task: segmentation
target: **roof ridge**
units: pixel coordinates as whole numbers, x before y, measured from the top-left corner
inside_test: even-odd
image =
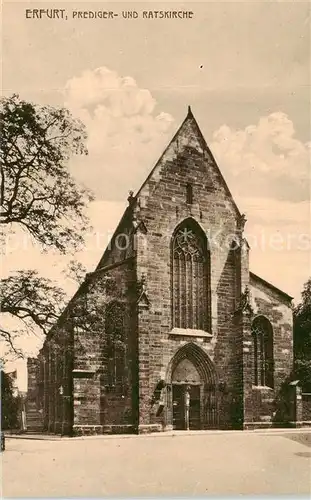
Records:
[[[295,299],[294,298],[270,282],[261,277],[254,273],[250,271],[249,273],[251,278],[252,276],[254,280],[258,280],[262,282],[270,288],[286,297],[291,300]]]
[[[197,131],[199,138],[202,143],[202,148],[207,151],[211,158],[221,178],[223,184],[227,193],[230,198],[239,217],[241,216],[241,212],[237,206],[230,190],[212,153],[208,145],[195,117],[193,113],[190,105],[188,105],[188,111],[186,116],[179,127],[176,132],[163,151],[159,158],[156,162],[154,166],[138,190],[134,197],[136,200],[146,184],[153,174],[155,170],[162,160],[165,154],[171,145],[176,139],[187,121],[190,120],[192,121]]]

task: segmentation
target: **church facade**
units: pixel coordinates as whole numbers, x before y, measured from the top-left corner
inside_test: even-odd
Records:
[[[221,429],[241,429],[272,425],[277,411],[278,395],[293,367],[293,334],[291,297],[249,270],[249,246],[243,234],[246,219],[239,211],[190,109],[188,115],[137,194],[128,196],[128,205],[107,249],[94,272],[89,274],[47,337],[37,359],[28,359],[29,386],[28,391],[28,424],[44,431],[66,434],[137,433],[172,430]]]

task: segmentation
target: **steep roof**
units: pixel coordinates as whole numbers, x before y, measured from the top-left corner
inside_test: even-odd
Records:
[[[188,111],[186,117],[165,149],[136,194],[131,197],[131,208],[133,208],[145,186],[151,178],[156,170],[162,162],[163,158],[173,143],[177,142],[179,137],[183,135],[185,128],[190,125],[195,132],[196,137],[203,150],[207,152],[213,163],[216,170],[219,175],[225,190],[232,203],[237,214],[240,218],[241,214],[234,200],[226,182],[209,148],[197,122],[193,114],[190,106],[188,106]],[[114,232],[110,241],[113,241],[114,238],[127,221],[127,216],[129,215],[130,207],[127,207],[124,212]],[[107,247],[96,268],[98,270],[109,254],[110,244]]]
[[[169,143],[145,180],[135,195],[130,198],[130,205],[126,207],[124,212],[118,223],[109,243],[106,248],[94,271],[87,274],[90,275],[104,268],[106,259],[109,257],[111,245],[110,244],[121,230],[123,228],[128,225],[131,217],[131,212],[137,201],[141,192],[158,167],[162,162],[164,156],[169,149],[178,139],[178,138],[183,136],[186,128],[190,126],[194,132],[197,140],[201,147],[208,155],[212,161],[215,169],[216,169],[226,192],[231,201],[234,208],[238,216],[241,217],[241,214],[235,202],[223,176],[216,162],[212,153],[209,148],[197,122],[193,114],[190,106],[188,106],[188,111],[184,120]],[[51,335],[58,322],[66,313],[71,303],[81,292],[85,286],[86,278],[68,303],[57,322],[52,327],[48,334]]]
[[[135,195],[135,199],[138,198],[142,190],[146,184],[152,176],[157,168],[161,163],[163,158],[173,143],[177,141],[179,136],[182,136],[185,128],[190,124],[195,132],[198,141],[203,150],[208,154],[212,161],[220,177],[227,194],[231,200],[234,207],[238,216],[242,216],[236,204],[225,180],[218,166],[212,153],[207,144],[205,139],[195,118],[193,114],[190,106],[188,106],[188,112],[184,120],[171,140],[165,149],[157,162],[144,182]]]
[[[255,274],[251,272],[250,273],[250,278],[255,282],[257,282],[270,289],[277,294],[280,295],[288,301],[291,302],[293,299],[293,297],[289,295],[285,292],[275,286],[269,282]]]

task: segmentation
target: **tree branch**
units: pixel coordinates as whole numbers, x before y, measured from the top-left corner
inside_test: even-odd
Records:
[[[8,331],[4,329],[0,326],[0,338],[2,338],[6,344],[7,343],[9,346],[11,351],[19,358],[23,358],[24,356],[21,350],[15,347],[12,337],[12,334]]]

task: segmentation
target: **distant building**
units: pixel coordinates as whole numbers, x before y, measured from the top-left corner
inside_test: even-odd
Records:
[[[28,359],[29,384],[27,409],[35,427],[54,433],[77,434],[132,432],[140,433],[173,429],[238,429],[270,425],[275,407],[274,402],[282,383],[291,372],[293,359],[293,346],[291,297],[266,281],[249,271],[249,246],[243,235],[245,219],[238,209],[190,109],[187,117],[137,194],[129,197],[129,204],[108,247],[94,272],[90,273],[48,335],[37,359]]]

